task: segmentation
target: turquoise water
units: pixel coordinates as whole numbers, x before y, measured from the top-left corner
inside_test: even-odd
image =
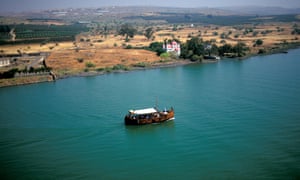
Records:
[[[153,179],[300,179],[300,48],[283,54],[255,57],[243,61],[233,60],[225,60],[212,64],[201,64],[98,76],[63,79],[56,82],[4,88],[0,88],[0,179]],[[174,106],[176,120],[167,123],[135,127],[123,125],[123,118],[129,109],[146,108],[155,105],[157,99],[160,108]]]

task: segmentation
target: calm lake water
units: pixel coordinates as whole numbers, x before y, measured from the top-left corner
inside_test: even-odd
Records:
[[[233,60],[225,60],[212,64],[201,64],[98,76],[63,79],[56,82],[4,88],[0,88],[0,179],[174,179],[300,179],[300,48],[283,54],[255,57],[243,61]],[[129,109],[146,108],[155,105],[157,99],[160,108],[174,106],[176,120],[160,124],[141,126],[124,126],[124,116]]]

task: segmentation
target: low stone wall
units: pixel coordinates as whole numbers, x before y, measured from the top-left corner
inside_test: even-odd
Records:
[[[28,76],[18,77],[6,79],[0,79],[0,88],[3,87],[11,86],[22,85],[37,83],[46,82],[52,82],[54,81],[52,76],[48,73],[45,75],[36,75]]]
[[[18,72],[16,73],[14,77],[21,77],[36,76],[41,76],[50,75],[50,73],[45,71],[43,72],[34,72],[28,73],[30,72],[23,72],[25,73],[21,72],[20,73]]]

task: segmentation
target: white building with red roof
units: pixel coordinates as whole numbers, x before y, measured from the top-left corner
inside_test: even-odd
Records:
[[[180,45],[181,44],[175,41],[171,41],[173,42],[167,43],[167,42],[163,44],[163,49],[167,51],[165,52],[172,52],[176,53],[176,55],[180,56],[181,52]]]

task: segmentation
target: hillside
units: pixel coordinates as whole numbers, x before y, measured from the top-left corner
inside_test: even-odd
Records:
[[[27,54],[50,54],[45,56],[45,63],[59,77],[88,73],[104,73],[119,70],[126,71],[135,68],[144,68],[166,64],[177,64],[178,60],[158,56],[153,52],[145,49],[153,42],[162,42],[166,40],[177,40],[183,45],[193,37],[199,37],[205,42],[220,47],[226,44],[233,45],[243,42],[249,49],[246,55],[254,55],[261,53],[277,52],[300,43],[300,16],[295,14],[275,15],[239,15],[230,10],[219,11],[215,9],[196,8],[192,9],[181,8],[127,7],[109,8],[96,9],[60,10],[33,13],[26,13],[22,16],[6,17],[1,17],[0,28],[0,52],[3,57],[10,56],[13,63],[10,67],[0,67],[0,73],[14,68],[21,69],[26,68],[25,62],[31,62],[25,58]],[[134,37],[127,39],[118,33],[123,24],[128,24],[135,29]],[[153,34],[149,40],[144,34],[149,27],[153,30]],[[22,57],[26,61],[20,62],[13,55]],[[11,33],[15,33],[15,39],[11,38]],[[37,17],[43,14],[43,18]],[[10,81],[6,79],[0,81]]]

